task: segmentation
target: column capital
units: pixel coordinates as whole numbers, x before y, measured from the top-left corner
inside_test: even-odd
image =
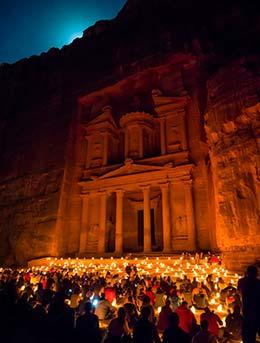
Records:
[[[109,197],[111,194],[111,192],[107,191],[98,191],[100,192],[96,193],[102,197]]]
[[[189,180],[185,180],[183,183],[185,188],[190,188],[192,186],[193,182],[193,180],[191,179]]]
[[[166,116],[164,113],[162,116],[161,114],[159,118],[158,118],[160,122],[165,122],[166,120]]]
[[[169,182],[165,182],[163,183],[159,183],[159,185],[162,191],[164,190],[168,190],[169,186]]]
[[[82,193],[81,195],[80,193],[80,198],[83,199],[89,198],[90,194],[91,193]]]
[[[150,190],[151,186],[150,184],[147,184],[143,185],[139,185],[139,188],[144,191],[146,190]]]
[[[116,189],[115,192],[117,196],[123,196],[125,192],[125,190],[121,189]]]

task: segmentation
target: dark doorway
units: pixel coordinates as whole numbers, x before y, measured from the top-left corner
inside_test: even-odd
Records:
[[[138,221],[138,247],[143,248],[144,244],[144,211],[142,210],[138,210],[138,217],[137,215]],[[155,228],[155,222],[154,213],[154,209],[150,209],[151,223],[151,240],[152,246],[154,246],[156,245]]]

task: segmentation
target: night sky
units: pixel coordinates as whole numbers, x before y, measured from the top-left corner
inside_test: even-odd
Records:
[[[36,55],[48,50],[52,47],[61,47],[70,43],[73,39],[82,35],[82,31],[93,24],[98,20],[103,19],[111,19],[117,14],[127,0],[29,0],[2,0],[0,10],[0,63],[6,62],[11,63],[25,57]]]

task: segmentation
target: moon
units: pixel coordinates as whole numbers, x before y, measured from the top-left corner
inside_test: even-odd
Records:
[[[82,32],[73,32],[75,33],[71,34],[68,40],[69,45],[71,43],[76,39],[79,38],[81,38],[83,34]]]

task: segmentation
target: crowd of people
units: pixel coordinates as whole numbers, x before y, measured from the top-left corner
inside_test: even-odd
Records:
[[[51,268],[47,271],[28,269],[24,270],[12,269],[0,269],[0,311],[1,319],[0,342],[37,342],[52,343],[56,342],[131,343],[189,343],[239,342],[250,343],[256,342],[256,336],[260,328],[260,282],[257,276],[257,268],[253,266],[248,267],[245,277],[240,279],[237,285],[231,284],[225,285],[221,277],[214,279],[212,274],[208,274],[204,282],[198,282],[196,278],[190,279],[185,275],[181,278],[175,278],[168,276],[141,275],[136,266],[130,264],[125,267],[124,278],[107,270],[106,274],[97,272],[71,273],[68,268]],[[219,302],[226,309],[228,313],[224,321],[211,307],[212,294],[220,293]]]

